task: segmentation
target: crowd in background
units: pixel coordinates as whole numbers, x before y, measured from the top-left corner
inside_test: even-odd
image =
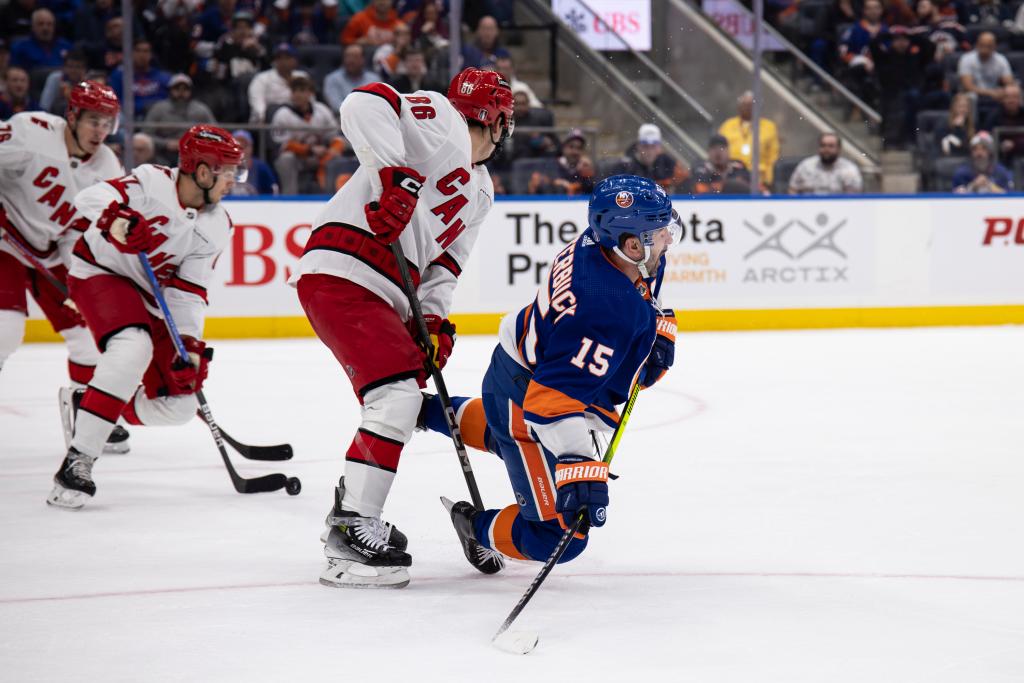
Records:
[[[135,0],[131,24],[134,40],[129,55],[121,53],[125,19],[116,0],[7,0],[0,13],[0,120],[27,109],[63,114],[69,85],[85,78],[109,83],[123,100],[124,60],[130,60],[135,75],[130,94],[139,131],[130,142],[136,162],[175,163],[177,137],[189,125],[201,122],[236,124],[238,140],[252,152],[251,180],[237,191],[252,194],[333,193],[358,166],[337,125],[338,104],[355,88],[383,79],[400,91],[445,90],[450,69],[448,3],[439,0]],[[770,18],[819,64],[883,114],[882,134],[887,148],[915,148],[925,166],[943,168],[945,185],[931,189],[980,192],[1012,189],[1014,160],[1024,158],[1024,127],[1024,110],[1014,68],[1003,51],[1024,45],[1024,8],[991,0],[977,2],[882,0],[779,0],[769,4]],[[463,46],[458,65],[495,69],[509,78],[516,101],[516,133],[490,165],[498,192],[541,194],[588,194],[597,178],[621,171],[645,175],[675,193],[750,193],[753,95],[739,93],[736,115],[720,122],[701,163],[688,164],[667,154],[657,125],[643,124],[622,156],[590,157],[593,131],[559,129],[555,116],[518,75],[502,29],[513,24],[513,0],[483,0],[465,3]],[[798,160],[779,159],[779,131],[768,111],[762,113],[757,193],[860,192],[863,186],[858,167],[841,155],[842,138],[830,132],[820,136],[818,154]],[[941,110],[927,131],[921,131],[920,113]],[[803,21],[817,7],[814,22]]]

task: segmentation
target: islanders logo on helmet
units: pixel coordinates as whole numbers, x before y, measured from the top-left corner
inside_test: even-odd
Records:
[[[634,199],[632,193],[628,191],[620,191],[615,198],[615,203],[621,208],[628,208],[633,205]]]

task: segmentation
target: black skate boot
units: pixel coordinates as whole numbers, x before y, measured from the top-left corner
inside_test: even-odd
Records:
[[[70,443],[73,436],[74,425],[80,403],[84,394],[84,389],[74,389],[66,387],[59,389],[59,404],[66,442],[66,446],[70,447]],[[103,450],[103,454],[127,454],[131,447],[128,441],[130,434],[122,425],[115,424]]]
[[[84,506],[88,499],[95,495],[96,487],[91,477],[92,466],[95,462],[96,458],[80,453],[73,448],[70,448],[60,468],[54,477],[54,487],[47,499],[47,503],[54,506],[72,509],[78,509]]]
[[[322,543],[327,543],[328,536],[331,529],[344,522],[343,515],[350,515],[341,511],[341,501],[344,494],[344,477],[340,477],[335,493],[335,503],[325,519],[326,529],[322,533],[320,539]],[[387,544],[400,551],[405,551],[408,546],[408,540],[405,534],[389,523],[382,522],[388,530]]]
[[[474,529],[473,520],[477,512],[471,503],[464,501],[455,503],[445,497],[441,497],[441,501],[450,514],[457,534],[462,544],[465,555],[470,564],[479,571],[486,574],[494,574],[502,570],[505,564],[503,555],[496,551],[486,548],[476,540]]]
[[[344,494],[344,478],[336,489],[335,505],[327,519],[333,523],[327,533],[324,550],[329,566],[321,575],[319,580],[322,585],[333,587],[376,588],[404,588],[410,581],[407,569],[412,563],[411,556],[391,543],[391,538],[407,547],[407,538],[392,526],[375,517],[364,517],[355,512],[341,510],[341,504]]]

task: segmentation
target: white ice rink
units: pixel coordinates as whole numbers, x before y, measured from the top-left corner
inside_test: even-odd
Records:
[[[94,471],[99,495],[80,513],[49,508],[43,503],[64,450],[55,398],[65,370],[62,346],[21,347],[0,373],[0,681],[399,681],[405,682],[581,681],[1000,683],[1024,678],[1024,327],[681,335],[676,367],[655,390],[642,394],[616,459],[608,526],[594,532],[586,554],[555,571],[517,623],[541,634],[539,647],[525,658],[498,652],[487,642],[539,568],[521,563],[492,578],[478,574],[466,564],[438,495],[465,497],[465,486],[449,441],[418,433],[405,453],[385,516],[410,535],[412,585],[401,591],[341,591],[316,584],[323,556],[317,539],[358,413],[342,373],[316,340],[220,342],[206,393],[216,417],[234,437],[252,443],[292,442],[297,456],[280,467],[234,458],[243,475],[279,471],[302,477],[304,492],[241,496],[232,490],[206,427],[197,420],[184,428],[132,429],[132,454],[101,458]],[[494,339],[461,337],[447,375],[453,393],[476,393]],[[494,456],[475,454],[473,462],[485,502],[499,507],[513,502],[502,465]]]

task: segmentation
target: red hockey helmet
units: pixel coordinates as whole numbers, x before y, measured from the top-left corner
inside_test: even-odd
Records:
[[[116,94],[112,88],[94,81],[82,81],[74,86],[69,93],[66,114],[66,118],[70,121],[72,116],[77,117],[82,111],[91,111],[114,118],[114,127],[116,131],[120,108],[119,101]]]
[[[242,165],[244,153],[241,147],[229,132],[219,127],[204,124],[193,126],[179,140],[179,168],[181,172],[190,174],[195,172],[200,163],[205,163],[214,171],[225,165],[234,165],[238,167],[235,176],[236,181],[244,182],[247,169]]]
[[[511,135],[514,124],[514,99],[509,83],[505,77],[495,71],[486,71],[469,66],[455,76],[450,84],[447,96],[455,108],[469,120],[477,121],[487,126],[503,119],[504,137]]]

